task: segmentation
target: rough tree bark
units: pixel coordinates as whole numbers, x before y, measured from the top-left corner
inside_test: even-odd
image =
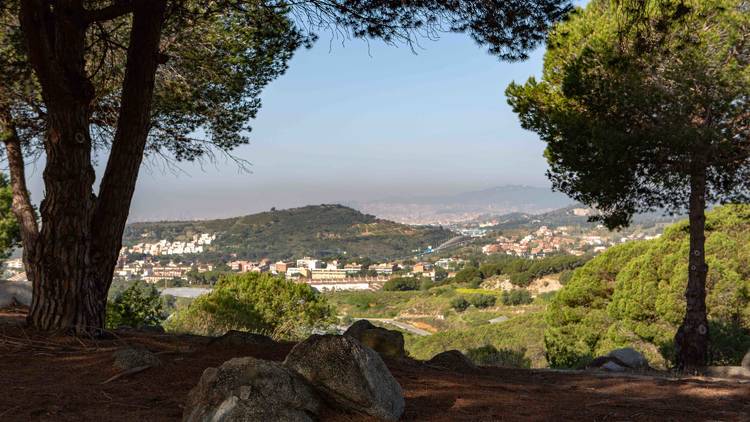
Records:
[[[678,367],[685,371],[692,372],[706,365],[709,334],[706,305],[706,283],[708,268],[705,259],[705,243],[706,171],[704,167],[693,172],[690,183],[691,187],[689,205],[690,248],[688,282],[685,295],[686,299],[686,314],[683,321],[676,334],[675,341]]]
[[[151,102],[159,54],[159,41],[164,20],[165,0],[144,0],[131,2],[133,19],[118,126],[98,199],[93,192],[95,174],[91,162],[91,139],[89,129],[94,90],[87,76],[85,66],[85,35],[89,22],[81,0],[63,0],[56,2],[54,10],[41,0],[22,1],[21,24],[27,40],[30,61],[39,80],[47,112],[45,145],[46,164],[43,176],[46,194],[40,208],[42,225],[27,266],[34,291],[28,323],[41,330],[71,330],[76,333],[97,334],[105,322],[106,297],[121,244],[121,240],[147,137]]]

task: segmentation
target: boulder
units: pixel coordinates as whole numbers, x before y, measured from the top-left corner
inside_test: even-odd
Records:
[[[374,350],[384,357],[395,358],[401,358],[405,356],[404,341],[403,334],[395,330],[390,330],[372,325],[368,320],[358,320],[343,333],[358,340],[364,345]]]
[[[378,328],[366,319],[361,319],[354,322],[344,333],[344,335],[348,335],[358,339],[363,331],[371,329]]]
[[[748,351],[745,355],[741,362],[741,366],[745,368],[750,370],[750,351]]]
[[[648,369],[649,367],[648,361],[646,359],[642,354],[635,350],[631,348],[622,348],[611,351],[608,356],[618,359],[621,362],[628,368],[635,369]]]
[[[11,306],[15,304],[19,304],[27,306],[31,306],[32,294],[32,283],[19,281],[0,281],[0,308]]]
[[[229,330],[224,335],[212,339],[209,344],[213,345],[230,346],[241,346],[250,345],[269,344],[274,342],[274,340],[267,336],[259,334],[234,330]]]
[[[306,340],[296,345],[287,356],[284,365],[300,374],[329,402],[337,407],[374,416],[387,421],[397,421],[403,413],[405,405],[401,387],[391,374],[380,356],[370,348],[365,347],[356,339],[347,335],[312,335]]]
[[[611,372],[623,372],[628,370],[628,368],[618,364],[613,361],[607,361],[599,367],[600,369]]]
[[[477,366],[461,352],[457,350],[449,350],[440,353],[432,357],[427,363],[429,365],[440,368],[460,372],[472,372],[478,370]]]
[[[358,339],[362,344],[374,350],[384,357],[395,358],[401,358],[405,356],[404,341],[403,334],[398,331],[377,327],[372,329],[364,330]]]
[[[586,365],[586,369],[603,369],[614,370],[618,369],[613,365],[624,369],[628,368],[626,364],[614,357],[608,356],[601,356],[594,359]],[[606,364],[607,368],[603,368]]]
[[[300,376],[276,362],[260,360],[248,357],[230,359],[218,368],[208,368],[204,371],[198,384],[189,392],[183,416],[183,422],[221,422],[225,421],[262,422],[270,421],[291,422],[314,421],[320,408],[320,400],[312,389]]]
[[[114,361],[114,366],[122,370],[128,370],[141,367],[157,367],[161,365],[161,361],[155,354],[144,348],[140,347],[129,347],[125,348],[119,349],[113,353]]]

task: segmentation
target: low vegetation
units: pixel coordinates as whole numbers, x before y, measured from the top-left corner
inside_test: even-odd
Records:
[[[520,287],[527,287],[535,279],[548,275],[566,272],[582,266],[592,258],[588,256],[554,255],[540,259],[532,260],[500,254],[483,257],[481,263],[473,265],[468,265],[459,271],[449,282],[464,284],[477,288],[483,281],[496,276],[502,276],[506,278],[514,285]]]
[[[140,328],[160,325],[162,321],[166,318],[166,314],[162,306],[162,300],[157,289],[152,285],[141,282],[133,283],[128,287],[114,292],[107,304],[106,321],[106,326],[109,330],[124,326],[135,328]]]
[[[575,272],[570,280],[551,302],[545,317],[548,328],[545,334],[545,344],[550,365],[554,367],[577,367],[617,347],[631,346],[644,353],[653,365],[670,366],[674,363],[674,335],[685,313],[685,293],[689,243],[687,221],[668,227],[660,239],[627,243],[612,248]],[[720,207],[707,214],[706,231],[706,259],[709,267],[706,299],[710,328],[709,360],[712,365],[737,364],[750,347],[750,241],[750,205],[731,205]]]
[[[324,296],[318,293],[308,285],[288,281],[283,278],[257,273],[244,273],[235,275],[228,275],[220,279],[213,291],[194,300],[188,308],[177,312],[164,324],[168,331],[207,335],[220,335],[231,329],[254,332],[269,335],[277,339],[299,339],[308,335],[315,329],[328,328],[333,321],[333,313]]]
[[[472,352],[474,359],[496,359],[498,365],[518,366],[510,363],[509,356],[518,356],[511,361],[517,362],[528,362],[520,366],[538,368],[547,366],[544,350],[544,331],[546,326],[542,312],[534,311],[515,316],[504,322],[493,324],[485,323],[481,325],[462,329],[451,329],[439,332],[429,336],[406,336],[406,347],[410,355],[418,359],[428,359],[436,354],[446,350],[456,349],[467,353],[471,350],[491,346],[499,351],[497,357],[489,358],[488,348]]]

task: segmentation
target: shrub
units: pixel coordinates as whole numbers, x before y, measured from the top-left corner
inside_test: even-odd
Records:
[[[514,289],[511,291],[504,291],[502,297],[502,301],[504,305],[512,306],[532,303],[533,299],[530,292],[525,289]]]
[[[140,282],[133,284],[121,292],[117,293],[107,304],[106,323],[106,327],[112,329],[122,326],[127,326],[135,328],[140,328],[146,326],[157,326],[164,320],[165,316],[162,310],[162,303],[158,290],[153,286]]]
[[[481,273],[476,267],[472,266],[467,266],[458,272],[452,280],[456,283],[466,283],[470,285],[475,287],[481,284],[482,280]]]
[[[420,290],[426,291],[435,286],[436,284],[430,279],[425,277],[421,279],[420,284]]]
[[[456,310],[458,312],[462,312],[466,310],[470,305],[470,303],[463,297],[459,296],[451,300],[450,304],[452,308]]]
[[[630,242],[612,247],[572,273],[571,277],[547,307],[545,318],[548,326],[544,336],[549,364],[554,367],[574,367],[587,360],[606,353],[613,347],[631,347],[657,351],[662,359],[649,359],[652,364],[661,360],[666,368],[674,358],[674,335],[685,314],[684,290],[687,281],[689,240],[687,220],[665,228],[663,235],[659,239]],[[750,269],[750,205],[725,205],[706,213],[706,257],[709,269],[706,287],[706,301],[709,323],[709,365],[737,365],[750,346]]]
[[[475,307],[479,309],[490,307],[495,305],[496,301],[496,297],[492,295],[482,294],[476,294],[471,296],[470,297],[469,302]]]
[[[416,278],[412,277],[398,277],[390,280],[385,283],[382,290],[389,291],[405,291],[418,290],[420,287],[420,280]]]
[[[468,349],[466,354],[469,359],[477,365],[484,366],[497,366],[517,368],[531,368],[531,360],[525,356],[527,350],[523,349],[518,350],[508,349],[498,349],[492,345],[486,345],[478,348]]]
[[[186,310],[177,313],[165,324],[170,331],[192,333],[206,335],[220,335],[231,329],[256,332],[270,335],[278,339],[297,339],[307,335],[314,329],[325,328],[331,323],[333,314],[324,297],[307,285],[288,281],[281,277],[275,277],[268,274],[244,273],[233,275],[227,275],[220,279],[215,289],[210,293],[196,299]]]
[[[515,273],[511,275],[509,280],[513,285],[523,287],[527,287],[533,281],[534,277],[533,273],[527,272],[521,272],[519,273]]]

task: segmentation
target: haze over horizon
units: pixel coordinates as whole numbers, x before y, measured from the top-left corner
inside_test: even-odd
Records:
[[[528,61],[516,63],[499,62],[463,35],[447,34],[436,42],[426,41],[416,55],[404,46],[395,47],[372,41],[348,40],[342,47],[340,40],[329,44],[325,36],[310,50],[298,50],[286,74],[272,83],[263,93],[263,107],[252,124],[251,143],[235,150],[235,156],[250,163],[250,173],[241,173],[236,163],[224,159],[203,165],[184,163],[170,170],[162,161],[147,158],[142,169],[131,209],[129,221],[217,218],[249,214],[270,209],[326,203],[347,203],[398,197],[456,194],[507,185],[550,186],[544,174],[547,166],[542,154],[544,146],[534,134],[523,130],[505,100],[504,89],[512,81],[522,81],[541,72],[544,47],[535,50]],[[34,202],[38,204],[43,194],[42,172],[43,163],[29,166],[29,184]],[[101,175],[106,157],[101,156],[96,171]]]

